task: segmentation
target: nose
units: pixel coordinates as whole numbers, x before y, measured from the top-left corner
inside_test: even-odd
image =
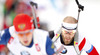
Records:
[[[24,41],[25,40],[27,40],[27,38],[25,34],[23,36]]]
[[[66,34],[65,37],[70,37],[70,34]]]

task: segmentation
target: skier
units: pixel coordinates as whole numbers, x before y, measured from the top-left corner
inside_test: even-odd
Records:
[[[69,16],[65,18],[64,19],[63,21],[60,29],[52,31],[49,32],[50,36],[50,37],[54,43],[56,47],[57,51],[58,49],[59,54],[64,55],[80,55],[82,51],[82,50],[87,51],[85,52],[89,55],[99,55],[99,54],[96,49],[85,37],[82,33],[83,32],[78,31],[77,26],[78,20],[77,20],[73,17]]]
[[[16,15],[16,16],[13,21],[13,26],[9,27],[9,28],[2,31],[1,30],[0,41],[0,46],[2,44],[7,45],[7,46],[11,52],[15,55],[53,55],[55,53],[54,50],[54,46],[50,38],[49,39],[49,35],[48,32],[43,30],[37,29],[34,28],[33,22],[31,18],[32,17],[27,16],[29,15],[23,14],[20,14]]]

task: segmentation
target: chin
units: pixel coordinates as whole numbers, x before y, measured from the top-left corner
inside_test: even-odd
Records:
[[[70,41],[66,41],[66,44],[70,44],[72,42]]]
[[[24,43],[23,45],[25,46],[29,46],[28,42],[27,44],[25,43]]]

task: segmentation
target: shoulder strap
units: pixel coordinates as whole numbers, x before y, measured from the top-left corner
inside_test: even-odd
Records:
[[[52,39],[53,42],[55,42],[59,37],[61,33],[62,28],[60,26],[59,31],[58,29],[56,33],[55,33],[53,38]]]
[[[79,35],[78,37],[79,34],[78,29],[77,31],[74,38],[74,45],[75,51],[76,51],[78,55],[82,54],[81,53],[79,50],[78,43],[78,39]]]

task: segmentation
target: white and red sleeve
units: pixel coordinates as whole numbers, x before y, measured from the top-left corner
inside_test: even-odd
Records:
[[[79,35],[79,40],[78,38],[79,42],[79,46],[78,46],[80,51],[85,50],[83,51],[87,51],[85,52],[89,55],[99,55],[99,54],[96,49],[85,37],[86,36],[83,36],[80,32]]]

